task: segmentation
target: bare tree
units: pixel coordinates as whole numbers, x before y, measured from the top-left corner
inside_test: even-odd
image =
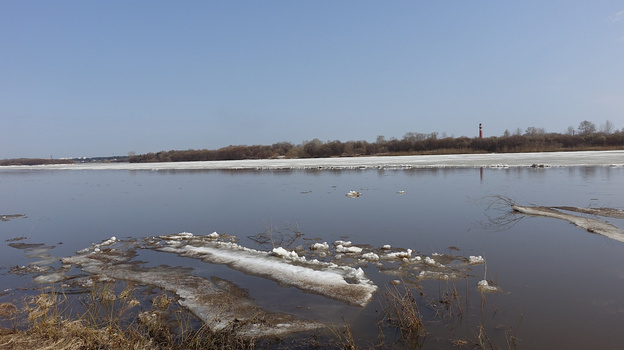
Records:
[[[614,129],[614,125],[613,124],[610,120],[606,120],[604,124],[601,124],[600,128],[600,132],[607,134],[609,134],[613,133]]]
[[[573,126],[568,126],[566,133],[568,135],[573,135],[575,134],[575,130]]]
[[[596,128],[595,124],[589,121],[585,120],[580,123],[578,128],[579,134],[584,135],[588,135],[593,134],[596,132]]]
[[[423,133],[411,132],[407,132],[403,137],[404,140],[415,141],[420,141],[424,140],[428,138],[428,135]]]
[[[528,127],[526,130],[525,134],[528,135],[532,136],[537,135],[541,135],[545,134],[545,130],[544,128]]]

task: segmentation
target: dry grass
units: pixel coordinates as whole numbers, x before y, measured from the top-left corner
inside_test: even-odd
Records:
[[[400,331],[402,339],[419,348],[427,334],[421,313],[419,307],[418,302],[411,289],[407,284],[401,283],[402,288],[393,285],[388,288],[383,299],[382,307],[387,323]]]
[[[357,348],[355,340],[350,325],[346,323],[343,318],[344,327],[338,329],[334,328],[330,328],[330,330],[333,334],[338,344],[340,349],[349,350],[356,350]]]
[[[160,293],[141,303],[136,297],[139,290],[131,285],[97,284],[87,293],[79,295],[67,295],[60,291],[48,289],[24,301],[23,306],[10,303],[0,303],[0,321],[5,325],[11,324],[12,328],[0,328],[0,349],[54,349],[67,350],[168,349],[247,349],[262,348],[275,341],[278,349],[290,348],[279,340],[244,338],[236,335],[236,324],[216,332],[179,306],[173,297],[165,293]],[[423,348],[428,333],[421,307],[434,308],[433,318],[446,320],[452,326],[455,320],[461,320],[468,304],[467,296],[461,296],[453,282],[440,283],[437,298],[427,298],[412,286],[405,283],[389,286],[381,296],[381,311],[378,317],[378,344],[362,345],[346,321],[341,328],[330,329],[334,336],[329,339],[317,340],[314,336],[301,343],[310,345],[298,348],[325,348],[354,350],[360,348]],[[449,340],[453,347],[488,349],[502,349],[487,333],[485,325],[479,324],[472,334],[474,338]],[[506,330],[505,335],[506,349],[518,349],[519,341],[511,330]],[[394,329],[399,339],[391,340],[385,338],[384,329]]]
[[[115,292],[114,284],[102,284],[93,288],[90,293],[79,296],[67,296],[61,291],[47,290],[25,301],[21,309],[10,303],[0,304],[0,320],[4,322],[9,321],[15,325],[18,317],[27,324],[21,327],[0,328],[0,349],[59,349],[63,350],[92,349],[112,350],[123,349],[250,349],[255,348],[255,339],[241,338],[231,328],[213,332],[207,325],[197,326],[198,322],[186,310],[174,307],[173,299],[165,294],[160,294],[153,299],[151,307],[147,309],[140,307],[141,303],[135,298],[136,290],[128,285],[119,292]]]

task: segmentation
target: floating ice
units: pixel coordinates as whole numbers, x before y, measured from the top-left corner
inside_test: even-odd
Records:
[[[327,242],[322,242],[324,243],[315,243],[311,245],[310,249],[315,250],[329,250],[329,246]]]
[[[421,271],[418,276],[419,279],[433,279],[442,280],[455,279],[459,277],[457,274],[451,272],[441,271],[430,271],[426,270],[428,271]]]
[[[62,271],[45,275],[41,275],[34,278],[35,283],[46,284],[51,284],[65,280],[67,278],[66,274]]]
[[[485,259],[481,256],[469,256],[469,263],[472,264],[480,264],[485,262]]]
[[[349,246],[337,245],[335,248],[336,252],[341,253],[348,253],[357,254],[362,252],[362,248],[357,247],[353,246]]]
[[[191,233],[187,232],[181,232],[183,233],[173,234],[166,237],[171,240],[176,240],[189,239],[194,237],[195,236]]]
[[[350,191],[345,195],[348,197],[352,198],[356,198],[361,196],[361,193],[356,191],[350,190],[352,191]]]
[[[370,252],[363,254],[362,257],[363,258],[370,261],[377,261],[380,259],[379,255],[376,254],[372,252]]]
[[[492,285],[491,286],[487,280],[482,280],[477,283],[477,286],[481,291],[486,292],[499,292],[501,291],[499,287]]]
[[[191,311],[205,322],[207,326],[214,330],[220,330],[235,324],[234,331],[240,335],[255,337],[260,336],[272,336],[316,329],[323,326],[317,322],[300,320],[291,315],[280,313],[269,312],[259,307],[248,297],[246,293],[231,282],[214,277],[210,280],[192,275],[186,270],[164,267],[139,269],[128,263],[129,259],[127,255],[116,256],[120,251],[107,250],[99,254],[89,254],[79,255],[62,259],[64,264],[81,266],[84,271],[96,275],[121,280],[156,286],[175,293],[180,297],[179,303]],[[109,260],[121,262],[113,265],[109,264]]]
[[[313,258],[326,254],[331,246],[326,242],[313,244],[320,252],[311,254],[307,259],[304,249],[292,251],[279,246],[267,252],[244,247],[234,242],[231,237],[215,233],[203,236],[197,236],[187,232],[157,237],[147,237],[141,240],[118,240],[114,237],[82,250],[75,256],[61,259],[63,268],[51,271],[30,269],[25,273],[41,273],[35,280],[40,283],[53,283],[74,277],[65,275],[71,265],[79,266],[85,271],[99,278],[128,280],[143,284],[150,284],[173,292],[180,296],[180,304],[193,312],[215,330],[240,320],[244,326],[236,331],[250,336],[283,334],[319,327],[317,323],[297,320],[288,315],[270,313],[259,308],[231,283],[223,280],[210,281],[205,278],[193,275],[192,271],[169,267],[145,268],[133,261],[138,249],[148,249],[196,259],[215,264],[222,264],[244,273],[273,280],[284,286],[291,286],[356,306],[368,305],[378,288],[366,275],[360,265],[378,268],[380,272],[390,274],[405,281],[428,279],[448,280],[469,277],[472,265],[482,262],[482,257],[464,257],[434,253],[429,257],[416,255],[409,249],[404,250],[386,245],[380,248],[358,247],[349,241],[339,240],[334,242],[336,253],[333,262],[320,261]],[[488,291],[498,291],[497,287],[482,289]],[[39,245],[24,245],[39,250]],[[251,318],[256,312],[261,318]],[[344,261],[337,262],[344,255]]]
[[[377,286],[366,277],[362,269],[314,260],[307,261],[304,257],[300,257],[295,253],[289,252],[282,248],[276,248],[272,253],[246,248],[234,243],[226,242],[203,241],[199,239],[188,244],[174,240],[169,242],[161,251],[174,253],[184,256],[200,259],[207,262],[227,265],[231,268],[250,274],[259,276],[274,280],[284,285],[290,285],[306,291],[315,293],[355,305],[364,306],[372,299],[373,293],[377,290]],[[298,262],[293,264],[287,260]],[[167,240],[168,236],[160,237]]]
[[[548,217],[565,220],[592,233],[596,233],[617,241],[624,242],[624,231],[617,227],[601,220],[574,215],[562,212],[555,209],[560,209],[585,213],[589,213],[595,215],[601,215],[599,211],[573,207],[551,207],[535,206],[529,207],[525,206],[511,205],[514,211],[529,215]],[[618,217],[618,211],[613,209],[603,208],[606,213],[602,216]]]
[[[390,253],[387,254],[382,257],[385,259],[396,259],[411,258],[412,250],[410,249],[405,250],[407,251],[401,251]]]
[[[428,265],[438,267],[442,267],[445,266],[437,262],[433,259],[429,257],[425,257],[424,262]]]
[[[116,243],[117,239],[114,235],[110,238],[100,243],[94,244],[93,244],[89,247],[78,251],[79,254],[83,254],[88,252],[92,250],[96,252],[100,252],[101,248],[104,247],[110,246]]]
[[[281,247],[277,247],[279,248],[274,248],[272,251],[275,256],[279,256],[291,259],[291,260],[295,260],[299,259],[299,255],[295,252],[293,251],[289,251]]]

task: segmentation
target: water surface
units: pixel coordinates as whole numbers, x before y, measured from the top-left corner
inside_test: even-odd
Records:
[[[475,283],[483,278],[484,266],[474,266],[473,277],[455,282],[456,288],[469,299],[461,325],[452,330],[447,322],[433,318],[427,326],[431,333],[423,348],[453,348],[450,339],[474,339],[480,323],[486,327],[489,336],[505,349],[505,331],[521,339],[520,348],[617,348],[622,345],[619,329],[624,317],[624,244],[582,230],[564,221],[537,217],[508,216],[507,225],[491,221],[509,214],[510,208],[489,206],[492,196],[506,196],[523,205],[557,205],[624,208],[624,167],[584,166],[538,168],[524,167],[472,168],[293,170],[0,170],[0,214],[26,214],[26,217],[0,222],[0,270],[5,299],[17,298],[17,287],[33,286],[32,275],[17,276],[8,273],[9,267],[31,263],[23,250],[10,245],[13,238],[22,237],[21,243],[40,243],[55,247],[49,253],[55,256],[68,256],[94,242],[99,242],[113,236],[120,238],[166,235],[185,231],[200,235],[216,232],[238,236],[242,245],[269,251],[271,247],[248,238],[270,229],[286,233],[297,231],[304,235],[294,244],[309,244],[313,239],[330,242],[341,239],[375,247],[388,244],[424,254],[449,253],[465,256],[481,255],[486,258],[488,279],[495,280],[506,293],[486,295],[485,306]],[[344,316],[352,323],[356,337],[364,342],[376,342],[375,311],[381,307],[377,299],[364,308],[353,307],[235,271],[171,255],[168,261],[150,261],[151,252],[145,250],[140,257],[149,264],[191,265],[202,275],[219,275],[247,288],[260,305],[273,310],[297,313],[338,321]],[[379,273],[371,264],[364,266],[365,273],[380,286],[380,295],[395,277]],[[444,281],[423,281],[428,296],[445,287]],[[358,199],[345,196],[351,189],[363,193]],[[622,220],[608,219],[623,228]]]

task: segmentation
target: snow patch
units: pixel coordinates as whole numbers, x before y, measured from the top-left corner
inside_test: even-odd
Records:
[[[469,263],[472,264],[481,264],[485,262],[485,259],[481,256],[469,256]]]
[[[407,259],[411,258],[412,250],[410,249],[405,250],[407,251],[400,251],[386,254],[385,256],[384,254],[384,259],[400,259],[407,258]]]
[[[346,253],[357,254],[361,253],[363,249],[359,247],[352,246],[348,246],[338,245],[335,248],[336,252],[342,253]]]
[[[329,250],[329,246],[327,242],[322,242],[324,243],[315,243],[311,245],[310,249],[313,250]]]

